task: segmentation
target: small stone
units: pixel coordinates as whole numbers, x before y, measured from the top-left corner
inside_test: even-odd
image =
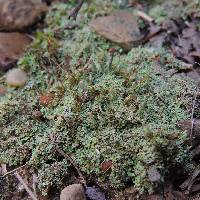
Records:
[[[35,119],[42,119],[43,115],[41,111],[37,110],[32,113],[32,114]]]
[[[159,182],[161,178],[161,176],[157,169],[153,166],[154,167],[150,167],[148,171],[148,176],[150,181],[153,182]]]
[[[100,35],[118,44],[123,48],[128,51],[135,46],[137,46],[141,44],[143,37],[141,33],[140,32],[136,18],[129,12],[124,10],[119,10],[121,11],[116,11],[109,16],[104,17],[100,17],[91,21],[90,26],[92,29]]]
[[[60,200],[86,200],[86,198],[83,186],[80,184],[72,184],[65,188],[61,191]]]
[[[16,68],[11,70],[7,73],[6,78],[6,83],[10,86],[15,87],[19,87],[23,86],[26,82],[27,80],[27,76],[25,72],[21,69]]]

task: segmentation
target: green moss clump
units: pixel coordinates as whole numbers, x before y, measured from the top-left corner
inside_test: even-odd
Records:
[[[172,76],[156,75],[155,70],[156,65],[160,64],[164,71],[173,68],[181,68],[181,64],[177,60],[163,52],[153,53],[141,48],[134,49],[127,55],[118,54],[118,49],[111,66],[109,66],[110,57],[108,51],[113,45],[90,31],[87,24],[92,15],[88,17],[82,9],[81,16],[78,29],[64,31],[65,24],[58,25],[57,29],[62,34],[62,41],[55,38],[55,28],[49,28],[43,33],[38,34],[37,38],[29,52],[19,61],[19,66],[29,73],[29,81],[25,87],[15,90],[11,89],[5,97],[0,97],[0,126],[1,136],[0,161],[12,167],[27,163],[38,172],[39,183],[38,188],[44,195],[48,190],[49,186],[67,184],[65,178],[66,171],[70,174],[70,163],[58,154],[50,138],[54,136],[61,149],[71,155],[85,175],[95,174],[98,178],[99,183],[106,183],[116,188],[122,188],[131,182],[141,193],[152,192],[156,184],[150,181],[148,171],[154,167],[161,175],[160,181],[164,181],[167,176],[174,167],[181,166],[185,170],[186,163],[189,163],[190,159],[186,134],[177,128],[176,122],[190,118],[187,109],[190,104],[195,88],[191,80],[183,79],[176,75]],[[50,14],[46,20],[50,23],[61,16],[62,6],[58,6],[55,15]],[[47,105],[41,104],[41,96],[47,93],[53,94],[53,100]],[[112,161],[111,169],[106,172],[102,170],[102,162]],[[40,120],[33,115],[34,111],[40,111],[43,116]],[[65,21],[66,25],[71,22]]]
[[[152,2],[149,2],[150,7],[149,11],[149,15],[153,17],[157,23],[161,23],[167,20],[172,19],[182,18],[184,19],[188,17],[188,16],[192,16],[199,17],[200,9],[200,4],[199,0],[184,1],[172,0],[165,1],[161,0],[156,0]]]

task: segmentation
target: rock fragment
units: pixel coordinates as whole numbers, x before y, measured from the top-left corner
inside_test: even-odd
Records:
[[[111,41],[116,43],[126,50],[129,51],[132,47],[140,45],[142,41],[143,37],[141,33],[140,32],[137,21],[134,17],[130,12],[123,10],[119,10],[121,11],[116,11],[109,16],[104,17],[100,17],[96,19],[93,19],[90,24],[91,29],[93,30],[102,36]]]

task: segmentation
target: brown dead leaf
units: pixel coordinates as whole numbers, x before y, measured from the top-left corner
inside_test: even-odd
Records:
[[[50,105],[53,101],[55,96],[54,95],[54,94],[49,92],[49,93],[42,94],[39,98],[39,101],[41,105],[46,107]]]
[[[195,69],[199,67],[200,59],[200,32],[197,28],[197,22],[194,18],[189,22],[179,19],[173,20],[171,20],[164,22],[161,26],[161,31],[159,32],[153,31],[154,27],[153,26],[149,26],[149,33],[145,39],[143,40],[149,40],[149,44],[152,49],[157,49],[167,45],[175,57],[185,62],[193,65],[194,69],[188,70],[184,75],[189,76],[200,82],[200,72]],[[195,71],[195,75],[192,75],[193,71]]]
[[[177,57],[182,59],[189,63],[194,64],[196,63],[195,57],[198,57],[198,52],[200,52],[200,41],[199,43],[200,32],[197,30],[195,22],[192,22],[188,24],[187,25],[185,29],[184,27],[180,33],[177,33],[177,37],[172,37],[171,40],[172,45],[175,53]],[[181,25],[179,26],[184,26],[182,25]]]
[[[112,164],[113,164],[111,160],[107,161],[104,161],[103,164],[102,162],[100,167],[103,172],[105,172],[109,170],[112,166]]]

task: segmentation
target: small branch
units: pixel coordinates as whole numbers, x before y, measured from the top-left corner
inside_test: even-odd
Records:
[[[137,15],[145,21],[149,22],[147,23],[151,23],[155,20],[153,18],[149,16],[145,13],[141,11],[137,11]]]
[[[35,196],[36,194],[36,185],[38,182],[38,178],[36,174],[34,173],[32,177],[32,186]]]
[[[194,114],[196,101],[197,99],[198,89],[197,87],[195,94],[194,93],[194,98],[192,108],[191,123],[190,135],[190,139],[192,139],[193,132],[194,126]]]
[[[5,175],[3,174],[7,173],[7,171],[6,164],[1,164],[0,170],[1,172],[0,171],[1,175]]]
[[[73,24],[75,25],[67,25],[63,28],[66,30],[72,30],[79,27],[77,24]]]
[[[158,26],[154,28],[156,29],[152,31],[144,38],[143,44],[147,43],[150,39],[154,37],[163,31],[161,27]],[[150,24],[150,26],[152,25],[154,24]]]
[[[22,178],[19,174],[20,173],[16,172],[14,174],[15,176],[24,187],[27,192],[29,195],[33,200],[37,200],[37,199],[33,193],[29,188]]]
[[[70,162],[74,167],[77,171],[77,172],[79,175],[79,176],[84,182],[85,184],[85,182],[84,178],[77,165],[72,158],[57,146],[56,145],[56,149],[58,153],[59,153],[69,161],[70,161]]]
[[[4,176],[0,176],[2,178],[10,174],[12,174],[19,170],[20,169],[26,166],[28,164],[25,164],[21,166],[8,172],[4,174],[2,175]]]
[[[108,65],[109,69],[110,69],[112,65],[115,52],[116,52],[115,48],[110,48],[112,49],[109,49],[110,56],[110,60]]]
[[[71,11],[69,15],[69,19],[72,18],[75,20],[76,20],[78,13],[80,10],[84,2],[84,0],[79,0],[79,2],[77,6]]]
[[[52,142],[55,147],[57,152],[61,155],[67,160],[71,163],[76,170],[78,174],[81,179],[83,184],[85,185],[83,186],[86,186],[86,182],[82,174],[74,160],[72,159],[70,155],[66,153],[62,150],[61,150],[55,140],[51,134],[50,137],[50,138]]]
[[[192,173],[189,178],[182,183],[179,187],[183,190],[187,190],[187,193],[189,193],[193,184],[195,181],[195,180],[199,174],[200,172],[200,165],[198,165],[194,171]]]

